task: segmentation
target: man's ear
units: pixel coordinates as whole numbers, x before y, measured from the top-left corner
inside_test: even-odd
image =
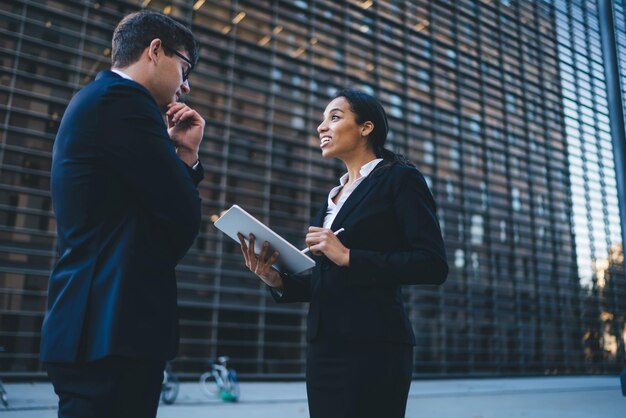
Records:
[[[163,48],[161,40],[158,38],[154,38],[150,43],[147,49],[147,54],[150,61],[157,62],[163,54]]]
[[[372,133],[374,128],[374,124],[370,121],[367,121],[362,124],[361,125],[361,136],[363,136],[365,137]]]

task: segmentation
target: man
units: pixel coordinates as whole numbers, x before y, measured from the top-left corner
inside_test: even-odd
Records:
[[[177,100],[190,90],[187,78],[198,57],[198,44],[187,28],[163,14],[143,11],[126,16],[114,30],[112,46],[112,70],[100,72],[96,79],[76,94],[66,110],[54,144],[51,183],[52,198],[57,221],[59,258],[50,276],[48,309],[42,327],[41,356],[59,399],[59,417],[155,417],[157,409],[165,360],[175,357],[178,344],[177,295],[174,269],[192,243],[199,229],[201,213],[199,194],[195,188],[204,175],[197,157],[205,123],[198,113]]]

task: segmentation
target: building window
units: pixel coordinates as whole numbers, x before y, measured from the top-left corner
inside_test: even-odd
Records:
[[[479,245],[483,243],[484,228],[483,225],[483,217],[477,214],[473,214],[471,218],[471,229],[470,227],[471,243]]]

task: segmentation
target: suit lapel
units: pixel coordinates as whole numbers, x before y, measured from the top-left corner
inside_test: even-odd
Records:
[[[328,201],[326,198],[323,205],[316,215],[313,219],[311,225],[314,226],[320,227],[323,225],[323,221],[328,207]]]
[[[388,165],[387,161],[382,161],[356,188],[344,203],[333,222],[331,228],[333,230],[339,229],[346,218],[359,204],[367,195],[378,182],[380,180],[383,167]]]

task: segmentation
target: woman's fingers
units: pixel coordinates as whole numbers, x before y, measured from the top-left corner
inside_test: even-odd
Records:
[[[268,254],[271,247],[267,241],[264,242],[260,252],[257,256],[254,251],[255,238],[253,234],[249,235],[247,245],[244,235],[240,233],[237,233],[237,238],[239,239],[241,250],[245,260],[246,267],[260,278],[268,285],[272,287],[282,287],[282,280],[276,270],[272,267],[276,262],[279,256],[279,252],[275,251],[271,254]]]
[[[248,248],[245,242],[245,240],[242,234],[241,233],[237,233],[238,239],[239,239],[242,253],[247,267],[250,267],[250,265],[248,253]]]
[[[266,241],[265,241],[262,246],[261,250],[258,256],[258,260],[262,263],[264,263],[267,258],[267,253],[269,246],[268,242]]]
[[[333,252],[338,248],[343,248],[343,246],[333,231],[327,228],[313,227],[309,227],[309,231],[305,237],[305,241],[311,252],[313,254],[318,256],[324,254],[329,257],[329,252]]]
[[[258,256],[255,255],[256,259],[256,265],[254,270],[253,270],[258,276],[263,277],[265,276],[265,272],[266,268],[265,264],[267,248],[268,248],[268,243],[266,242],[265,241]]]
[[[251,263],[250,269],[256,268],[256,255],[254,251],[255,245],[255,237],[253,234],[249,234],[248,243],[248,256]]]
[[[327,229],[315,227],[310,227],[305,239],[305,242],[309,248],[310,247],[317,245],[328,240],[333,240],[331,239],[336,238],[331,229]]]
[[[279,256],[280,255],[278,251],[275,251],[270,257],[267,264],[271,267],[275,263]]]
[[[317,256],[322,255],[321,251],[314,247],[319,244],[321,239],[321,238],[318,232],[310,232],[306,235],[305,240],[305,242],[311,253],[312,254]],[[311,228],[309,228],[309,231],[311,231]]]
[[[278,258],[279,253],[275,251],[271,254],[269,254],[270,248],[269,242],[265,241],[258,256],[255,252],[255,236],[252,234],[249,235],[247,245],[244,235],[240,233],[237,233],[241,248],[242,253],[245,259],[246,267],[266,281],[269,279],[272,268]]]
[[[256,269],[255,273],[262,276],[266,276],[269,272],[272,266],[276,260],[278,256],[278,252],[274,251],[271,255],[267,255],[270,249],[269,242],[265,241],[257,258],[257,262]]]

